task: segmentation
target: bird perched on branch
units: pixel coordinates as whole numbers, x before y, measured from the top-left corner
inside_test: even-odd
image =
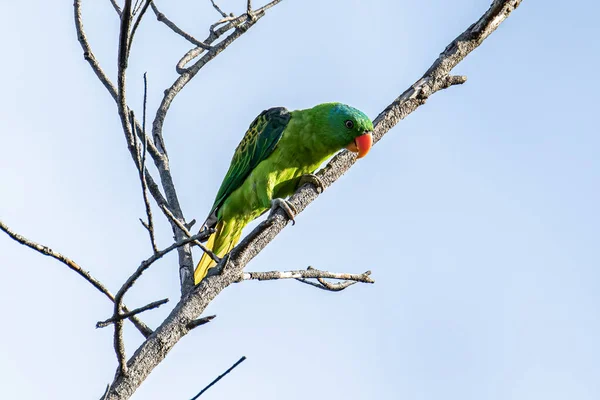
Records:
[[[282,207],[292,222],[297,212],[293,205],[286,200],[297,188],[308,181],[323,189],[323,184],[317,176],[312,174],[322,163],[344,147],[356,153],[358,158],[365,156],[372,146],[372,121],[361,111],[340,103],[324,103],[310,109],[290,111],[282,107],[272,108],[264,111],[254,120],[234,153],[229,169],[222,183],[208,217],[201,229],[215,228],[215,232],[209,237],[206,247],[219,257],[225,256],[237,243],[244,227],[253,220],[271,208]],[[216,263],[206,252],[198,263],[194,276],[195,284],[199,283]]]

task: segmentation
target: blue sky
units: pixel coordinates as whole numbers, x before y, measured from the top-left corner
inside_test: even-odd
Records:
[[[326,293],[295,282],[247,282],[227,288],[206,310],[218,318],[184,338],[140,388],[133,399],[188,399],[244,354],[249,359],[202,398],[291,399],[319,398],[380,399],[596,399],[600,396],[599,231],[600,171],[597,108],[599,48],[598,5],[590,0],[560,5],[525,0],[519,9],[453,72],[468,75],[468,83],[439,93],[391,131],[363,160],[331,187],[249,265],[248,270],[301,269],[309,265],[333,271],[373,271],[376,285],[357,285],[341,293]],[[305,108],[325,101],[341,101],[359,108],[373,117],[424,72],[447,44],[486,11],[490,1],[284,1],[210,64],[175,100],[164,128],[174,176],[187,217],[201,219],[207,214],[233,151],[253,117],[267,107]],[[74,32],[71,1],[58,4],[35,0],[25,16],[17,3],[4,4],[3,48],[0,132],[2,136],[0,218],[15,230],[73,258],[115,291],[151,249],[138,219],[144,214],[137,177],[126,149],[115,106],[82,57]],[[111,315],[111,303],[65,267],[0,236],[0,299],[5,327],[0,330],[0,372],[6,399],[98,398],[116,368],[111,329],[95,330],[95,322]],[[139,111],[143,71],[149,74],[149,110],[155,110],[163,91],[176,77],[174,65],[189,45],[150,17],[140,26],[129,72],[130,103]],[[125,300],[132,308],[168,296],[172,302],[143,316],[151,326],[159,324],[180,294],[174,254],[150,270]],[[84,19],[93,50],[111,77],[115,76],[118,20],[108,1],[84,1]],[[218,17],[208,1],[157,2],[162,11],[199,38]],[[140,344],[140,335],[128,325],[125,339],[129,355]],[[244,10],[243,0],[222,0],[221,7],[237,14]],[[170,244],[169,227],[158,218],[160,247]]]

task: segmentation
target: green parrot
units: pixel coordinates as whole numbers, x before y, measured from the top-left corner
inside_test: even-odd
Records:
[[[309,109],[290,111],[283,107],[272,108],[264,111],[253,121],[233,155],[229,169],[216,196],[213,206],[201,229],[215,228],[215,232],[208,239],[206,247],[219,257],[223,257],[236,245],[245,226],[268,210],[281,206],[293,222],[296,212],[295,208],[285,198],[293,194],[296,189],[307,181],[322,187],[322,182],[312,173],[326,160],[343,148],[357,153],[358,158],[365,156],[372,146],[373,123],[363,112],[341,103],[324,103]],[[199,283],[216,264],[205,252],[198,264],[194,274],[195,284]]]

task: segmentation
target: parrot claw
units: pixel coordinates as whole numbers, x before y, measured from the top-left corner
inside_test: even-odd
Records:
[[[289,218],[292,222],[292,225],[295,225],[295,216],[297,215],[297,211],[294,205],[289,202],[288,200],[280,198],[276,198],[271,200],[271,215],[273,214],[277,207],[279,207],[283,209]]]
[[[301,176],[298,186],[299,187],[303,186],[305,184],[309,183],[313,184],[316,188],[318,193],[322,193],[325,189],[325,185],[322,179],[316,175],[314,174],[306,174]]]

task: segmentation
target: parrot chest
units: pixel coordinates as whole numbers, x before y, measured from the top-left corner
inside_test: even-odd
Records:
[[[270,208],[272,198],[285,198],[291,195],[296,190],[301,176],[312,173],[328,158],[335,153],[335,149],[323,148],[317,144],[318,140],[314,134],[315,128],[305,122],[294,125],[294,118],[290,123],[274,151],[254,168],[240,187],[233,192],[224,203],[220,211],[222,219],[242,219],[248,222],[256,218]]]
[[[260,163],[250,174],[239,188],[234,191],[224,203],[220,211],[223,219],[240,218],[250,221],[256,218],[270,208],[270,203],[273,198],[284,198],[290,196],[296,189],[301,176],[315,171],[319,166],[321,162],[312,160],[308,157],[302,157],[301,153],[288,152],[277,148],[270,157]]]

